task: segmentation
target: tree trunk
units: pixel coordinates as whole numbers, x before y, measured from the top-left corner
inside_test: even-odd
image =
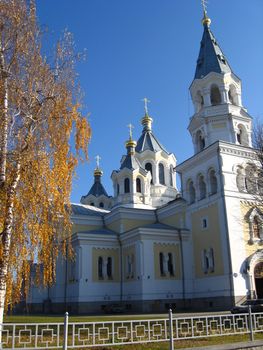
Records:
[[[1,126],[0,149],[0,188],[4,186],[6,177],[6,168],[7,148],[8,126],[8,73],[5,68],[5,64],[4,55],[2,51],[2,45],[0,45],[0,68],[1,78],[3,81],[3,109],[2,113],[0,126]]]
[[[13,181],[10,185],[7,191],[7,197],[6,212],[3,231],[2,230],[1,234],[2,256],[0,260],[0,325],[3,324],[3,319],[5,300],[7,281],[7,277],[9,256],[11,239],[14,217],[14,202],[16,190],[20,177],[20,171],[21,165],[19,159],[16,166],[16,170]],[[0,327],[0,349],[1,347],[1,335],[2,327]]]

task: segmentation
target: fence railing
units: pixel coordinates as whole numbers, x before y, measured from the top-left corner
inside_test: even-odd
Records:
[[[173,342],[176,340],[195,338],[222,336],[241,334],[250,334],[250,339],[253,340],[253,334],[257,332],[263,332],[263,313],[254,313],[230,315],[232,314],[180,317],[174,317],[170,309],[168,318],[162,319],[105,321],[101,322],[84,322],[76,323],[68,322],[68,315],[65,315],[65,323],[51,323],[9,324],[7,323],[2,325],[2,348],[7,349],[82,349],[86,349],[94,347],[156,342],[170,342],[170,350],[173,350]]]

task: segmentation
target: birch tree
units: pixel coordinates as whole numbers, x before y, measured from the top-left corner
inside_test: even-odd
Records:
[[[72,178],[79,159],[87,159],[87,147],[90,136],[90,129],[87,120],[80,114],[80,92],[76,83],[74,46],[70,33],[65,33],[63,39],[58,42],[52,59],[44,57],[41,46],[41,34],[36,18],[34,1],[24,0],[0,0],[0,324],[3,320],[4,305],[18,301],[22,284],[28,286],[30,273],[30,263],[36,261],[41,265],[42,281],[45,285],[51,284],[55,277],[56,258],[60,252],[65,254],[70,231],[70,197]]]

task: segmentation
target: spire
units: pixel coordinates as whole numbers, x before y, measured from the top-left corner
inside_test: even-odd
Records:
[[[126,168],[131,169],[135,169],[139,167],[140,167],[140,165],[137,159],[134,157],[135,153],[135,148],[137,144],[132,138],[132,129],[135,127],[131,124],[128,125],[129,131],[129,138],[126,142],[125,145],[127,150],[127,154],[122,163],[120,169]]]
[[[94,170],[94,183],[91,188],[87,195],[87,196],[92,195],[96,197],[98,197],[101,195],[103,195],[108,196],[108,195],[101,182],[101,178],[103,174],[103,172],[100,167],[100,162],[101,158],[98,154],[95,158],[96,160],[96,167]]]
[[[152,125],[153,119],[149,116],[148,109],[148,104],[150,101],[145,96],[145,98],[141,100],[144,102],[144,112],[145,112],[144,116],[141,120],[141,123],[143,127],[142,134],[139,139],[136,148],[136,152],[140,153],[146,150],[150,150],[154,152],[163,151],[167,153],[168,155],[168,153],[165,149],[160,143],[157,139],[152,132]]]
[[[202,21],[204,28],[204,30],[196,68],[195,75],[194,79],[200,79],[204,77],[211,72],[220,73],[227,73],[231,72],[231,68],[228,63],[225,57],[214,36],[209,27],[210,27],[211,21],[207,14],[206,4],[206,0],[202,0],[203,10],[204,15]]]

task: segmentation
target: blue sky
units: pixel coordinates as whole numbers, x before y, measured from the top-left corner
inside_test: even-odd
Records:
[[[112,194],[112,183],[110,177],[112,170],[119,168],[121,156],[126,153],[125,142],[128,138],[128,123],[134,124],[134,138],[138,140],[142,129],[140,122],[144,112],[142,98],[146,97],[150,99],[149,112],[153,119],[153,131],[165,148],[174,153],[179,163],[193,154],[192,142],[187,129],[188,123],[193,111],[188,89],[193,79],[203,29],[201,23],[202,11],[201,0],[36,0],[39,23],[48,27],[51,41],[57,40],[65,27],[73,33],[77,51],[87,50],[87,59],[78,65],[79,80],[84,92],[84,112],[90,114],[89,118],[92,129],[92,138],[89,149],[89,162],[79,166],[73,186],[72,201],[79,202],[81,196],[86,194],[93,182],[93,171],[96,165],[95,157],[98,153],[102,159],[101,166],[104,172],[103,183],[108,193]],[[235,73],[241,78],[243,86],[242,93],[243,103],[252,117],[263,119],[263,0],[208,0],[208,15],[212,20],[211,29]]]

